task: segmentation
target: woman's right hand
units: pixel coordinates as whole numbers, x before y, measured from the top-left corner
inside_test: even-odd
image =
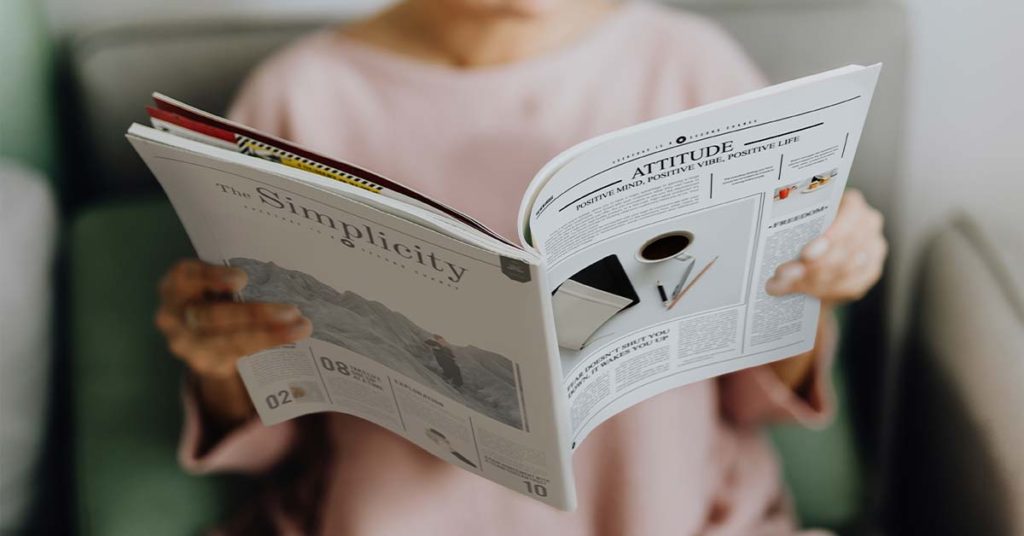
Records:
[[[180,261],[165,274],[159,288],[161,302],[155,317],[156,325],[166,338],[170,351],[185,363],[196,378],[204,409],[223,424],[234,423],[248,418],[253,411],[236,368],[236,362],[243,356],[308,337],[312,331],[312,323],[293,305],[265,303],[240,303],[232,300],[232,296],[246,286],[246,273],[238,269],[208,264],[194,259]]]

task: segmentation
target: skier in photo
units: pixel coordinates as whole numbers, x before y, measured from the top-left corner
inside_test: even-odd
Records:
[[[455,356],[445,339],[439,335],[435,335],[433,339],[426,340],[425,344],[431,348],[435,359],[442,370],[443,378],[456,389],[460,389],[463,384],[461,369],[456,361]]]

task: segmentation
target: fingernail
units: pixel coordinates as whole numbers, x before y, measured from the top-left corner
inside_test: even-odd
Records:
[[[779,268],[779,269],[775,277],[779,279],[785,284],[789,284],[803,277],[806,271],[803,265],[798,263],[791,264],[787,264]]]
[[[803,250],[802,257],[807,260],[813,260],[819,258],[828,250],[829,242],[827,238],[818,238],[811,241]]]
[[[272,313],[272,318],[277,321],[284,322],[290,322],[295,320],[299,317],[300,313],[297,307],[290,305],[285,305],[283,306],[275,307]]]
[[[776,296],[784,293],[786,289],[783,283],[777,278],[773,277],[766,282],[765,290],[769,295]]]
[[[777,271],[775,275],[766,282],[766,292],[771,295],[780,295],[785,293],[789,290],[793,283],[802,278],[805,272],[805,268],[799,264],[788,264],[780,267]]]
[[[297,335],[304,332],[310,325],[310,321],[304,317],[302,317],[288,329],[291,335]]]
[[[246,272],[236,269],[230,269],[230,270],[222,274],[222,281],[226,284],[234,288],[242,285],[246,279]]]

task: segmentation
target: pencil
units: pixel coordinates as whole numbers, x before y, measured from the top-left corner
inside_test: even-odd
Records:
[[[717,256],[707,264],[697,275],[672,301],[667,307],[670,311],[678,302],[699,280],[711,267],[714,263],[718,260],[719,256]]]

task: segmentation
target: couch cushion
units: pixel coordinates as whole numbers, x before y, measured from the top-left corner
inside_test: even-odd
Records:
[[[193,534],[225,515],[225,479],[188,477],[176,464],[176,446],[181,420],[179,397],[181,367],[166,352],[152,321],[156,303],[156,284],[161,274],[177,258],[193,254],[183,231],[168,203],[161,201],[102,206],[88,210],[75,221],[70,233],[71,374],[78,527],[81,535],[170,535]]]

